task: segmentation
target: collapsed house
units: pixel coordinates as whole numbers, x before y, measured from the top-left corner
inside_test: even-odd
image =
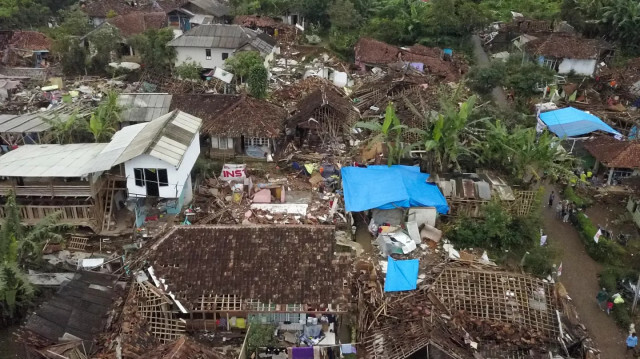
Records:
[[[49,67],[49,55],[52,45],[52,41],[45,34],[35,31],[15,31],[11,32],[4,32],[4,48],[0,50],[0,62],[6,66],[14,67],[43,68]]]
[[[348,142],[344,134],[350,134],[355,123],[360,117],[358,110],[353,106],[350,100],[342,95],[338,89],[332,86],[323,86],[309,94],[297,104],[297,109],[286,122],[286,132],[288,139],[293,141],[298,147],[343,149]]]
[[[34,311],[17,333],[17,341],[25,345],[27,357],[48,358],[72,357],[85,359],[92,358],[98,348],[97,344],[100,334],[107,330],[116,315],[115,309],[124,292],[124,283],[118,284],[118,276],[109,274],[86,271],[78,271],[71,280],[63,284],[56,294]]]
[[[277,150],[276,144],[283,132],[283,123],[286,116],[285,110],[278,106],[266,101],[243,95],[223,95],[205,94],[203,95],[174,95],[171,109],[182,109],[187,110],[203,120],[203,124],[201,132],[207,153],[210,157],[223,159],[244,156],[265,160]]]
[[[426,358],[550,358],[554,353],[573,358],[596,358],[598,352],[579,324],[565,290],[559,284],[556,288],[548,282],[526,275],[504,271],[499,268],[477,262],[459,261],[444,262],[420,259],[415,272],[409,277],[391,275],[392,267],[390,263],[386,269],[368,261],[356,262],[356,277],[353,281],[352,295],[358,300],[358,355],[365,358],[404,359],[417,353]],[[409,293],[388,291],[390,281],[395,285],[407,279],[415,289]],[[398,258],[395,265],[411,261]]]
[[[214,0],[189,0],[167,13],[169,20],[169,26],[183,31],[187,31],[199,25],[220,24],[228,23],[231,19],[230,12],[230,7],[226,1]]]
[[[175,226],[146,252],[148,267],[138,273],[128,303],[134,304],[141,320],[136,324],[160,343],[168,343],[188,333],[194,335],[205,330],[212,333],[211,337],[219,339],[212,346],[223,346],[221,338],[236,339],[241,346],[249,325],[270,324],[276,325],[280,331],[289,333],[287,346],[335,345],[342,326],[340,316],[346,314],[349,302],[347,280],[349,254],[336,254],[335,231],[333,226],[276,225],[228,226],[194,226]],[[134,324],[128,324],[120,337],[127,342],[128,330]],[[131,321],[131,317],[125,316],[124,321]]]
[[[456,81],[467,71],[467,67],[453,53],[450,49],[431,48],[417,44],[410,47],[398,47],[370,38],[363,37],[359,39],[354,48],[355,54],[355,63],[363,71],[369,68],[376,67],[386,67],[391,64],[402,63],[406,66],[410,66],[420,72],[433,75],[448,81]]]
[[[200,119],[179,111],[174,111],[152,121],[126,127],[114,135],[110,143],[91,143],[60,145],[28,145],[22,146],[0,157],[0,174],[4,179],[2,183],[2,202],[6,200],[7,191],[11,190],[17,196],[22,220],[27,224],[34,224],[49,214],[61,212],[61,223],[88,227],[97,232],[111,230],[115,212],[129,202],[135,214],[135,223],[139,226],[143,223],[146,214],[144,199],[148,197],[165,199],[164,209],[169,213],[179,213],[183,204],[191,201],[192,194],[190,173],[200,152],[199,137]],[[0,215],[5,216],[3,208]]]
[[[277,39],[283,37],[289,37],[297,32],[295,25],[290,25],[276,19],[267,16],[253,15],[237,15],[232,23],[255,30],[259,30],[270,35]]]
[[[545,36],[541,36],[524,43],[524,50],[532,59],[532,60],[561,74],[568,74],[573,72],[579,75],[590,76],[594,76],[599,63],[603,61],[607,63],[613,52],[613,46],[603,40],[582,38],[571,34],[557,33],[553,33]]]

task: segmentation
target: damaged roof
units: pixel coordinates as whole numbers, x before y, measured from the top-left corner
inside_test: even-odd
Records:
[[[146,13],[138,11],[136,11],[123,15],[119,15],[115,17],[107,19],[106,21],[120,30],[120,34],[126,38],[139,34],[140,34],[149,29],[160,29],[167,26],[167,15],[163,12],[158,12]]]
[[[442,57],[442,50],[438,48],[431,48],[417,44],[410,47],[397,47],[375,39],[363,37],[358,40],[355,46],[355,57],[356,63],[361,63],[371,65],[388,65],[394,63],[401,62],[420,63],[424,64],[426,73],[430,73],[444,78],[448,81],[457,80],[466,70],[466,66],[457,60],[445,61]]]
[[[96,158],[107,145],[104,143],[84,143],[82,144],[70,144],[24,145],[10,152],[0,156],[0,176],[17,177],[80,177],[93,172],[92,167]]]
[[[585,140],[584,146],[587,151],[599,161],[608,167],[619,168],[640,168],[640,143],[636,141],[624,141],[605,136],[599,136],[586,142]]]
[[[230,8],[227,2],[223,1],[213,0],[191,0],[182,7],[197,14],[214,15],[212,16],[221,17],[230,14]],[[192,8],[196,7],[197,9]]]
[[[175,110],[150,122],[127,126],[115,133],[111,141],[104,149],[96,160],[92,172],[107,170],[116,165],[130,160],[138,156],[145,154],[155,157],[176,167],[180,166],[189,146],[199,133],[202,120],[187,113]]]
[[[155,349],[149,352],[145,353],[145,358],[150,359],[222,359],[221,355],[215,352],[203,344],[198,342],[191,338],[186,336],[182,336],[175,340],[159,346]]]
[[[274,39],[265,34],[260,34],[253,30],[238,25],[216,24],[208,24],[195,27],[169,42],[167,46],[182,47],[214,48],[237,49],[246,45],[250,45],[254,47],[262,53],[270,53],[276,43]]]
[[[287,115],[286,111],[282,108],[269,102],[248,96],[232,95],[204,94],[200,95],[173,95],[173,100],[171,104],[171,109],[186,109],[203,120],[202,133],[218,136],[234,137],[247,136],[276,138],[282,131],[282,124]]]
[[[277,20],[271,17],[258,15],[239,15],[235,17],[233,23],[239,25],[246,27],[253,28],[261,28],[286,29],[293,28],[293,26],[285,24],[281,21],[277,21]]]
[[[76,273],[73,279],[62,287],[52,298],[37,309],[29,318],[18,334],[18,340],[36,347],[54,344],[62,341],[63,336],[74,336],[82,340],[87,352],[91,352],[94,338],[105,330],[108,319],[108,315],[112,308],[117,297],[116,289],[117,275],[86,271],[81,271]]]
[[[303,123],[311,120],[317,110],[326,107],[328,107],[337,112],[347,120],[351,120],[355,117],[359,117],[359,112],[353,105],[350,99],[342,95],[337,88],[327,85],[319,88],[309,94],[298,103],[297,110],[292,117],[288,120],[287,124],[291,126],[295,125],[304,126]],[[309,124],[309,127],[314,127],[313,125]]]
[[[118,95],[118,105],[122,106],[123,110],[121,114],[121,120],[127,122],[149,122],[168,113],[173,95],[166,93],[123,93]]]
[[[118,0],[93,0],[88,3],[81,6],[81,8],[89,17],[106,18],[108,13],[112,11],[119,15],[125,15],[134,12],[142,12],[146,13],[155,12],[167,12],[179,7],[187,1],[185,0],[159,0],[140,3],[132,1]]]
[[[589,39],[578,37],[574,35],[563,33],[552,33],[547,36],[538,36],[538,38],[527,42],[524,46],[527,52],[533,55],[560,58],[583,59],[598,59],[603,51],[614,49],[609,43],[599,39]]]
[[[157,277],[163,279],[166,286],[188,310],[193,309],[202,295],[235,295],[247,300],[256,300],[281,304],[300,304],[316,306],[346,303],[346,295],[343,283],[348,269],[335,253],[335,226],[286,225],[218,226],[192,226],[176,226],[155,245],[149,259]]]
[[[15,31],[11,37],[9,44],[9,46],[15,49],[36,51],[39,50],[50,50],[52,45],[52,40],[44,34],[40,32],[34,31]]]

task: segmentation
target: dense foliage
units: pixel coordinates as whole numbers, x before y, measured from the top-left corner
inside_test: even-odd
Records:
[[[248,80],[249,93],[254,97],[258,98],[262,98],[266,97],[268,84],[268,77],[269,75],[267,70],[262,64],[254,66],[250,70]]]
[[[146,30],[144,33],[136,36],[130,41],[133,46],[140,54],[141,60],[145,68],[155,71],[166,71],[172,66],[176,57],[176,51],[174,47],[166,46],[169,41],[173,39],[173,31],[169,28],[164,28],[159,30],[153,29]]]

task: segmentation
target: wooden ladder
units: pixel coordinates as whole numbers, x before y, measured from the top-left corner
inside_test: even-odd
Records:
[[[102,226],[102,231],[108,231],[110,227],[110,222],[112,212],[113,204],[113,200],[115,193],[115,182],[111,177],[107,181],[107,188],[105,197]]]

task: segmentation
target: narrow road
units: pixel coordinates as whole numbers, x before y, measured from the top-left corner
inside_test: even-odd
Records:
[[[489,58],[482,46],[481,40],[478,35],[472,35],[473,49],[474,56],[476,60],[477,65],[481,67],[487,67],[490,62]],[[502,87],[495,87],[492,91],[492,96],[497,105],[502,109],[509,108],[510,106],[505,93]]]
[[[549,243],[561,253],[563,266],[562,274],[559,280],[566,288],[576,307],[582,322],[586,327],[600,350],[602,359],[624,358],[626,347],[625,343],[626,333],[619,329],[613,318],[609,316],[598,308],[595,297],[599,289],[597,276],[603,266],[593,260],[586,252],[576,229],[569,223],[564,223],[559,219],[555,219],[555,209],[547,207],[549,195],[553,187],[547,187],[543,203],[542,216],[545,232],[548,236]],[[559,197],[557,195],[554,207]]]

